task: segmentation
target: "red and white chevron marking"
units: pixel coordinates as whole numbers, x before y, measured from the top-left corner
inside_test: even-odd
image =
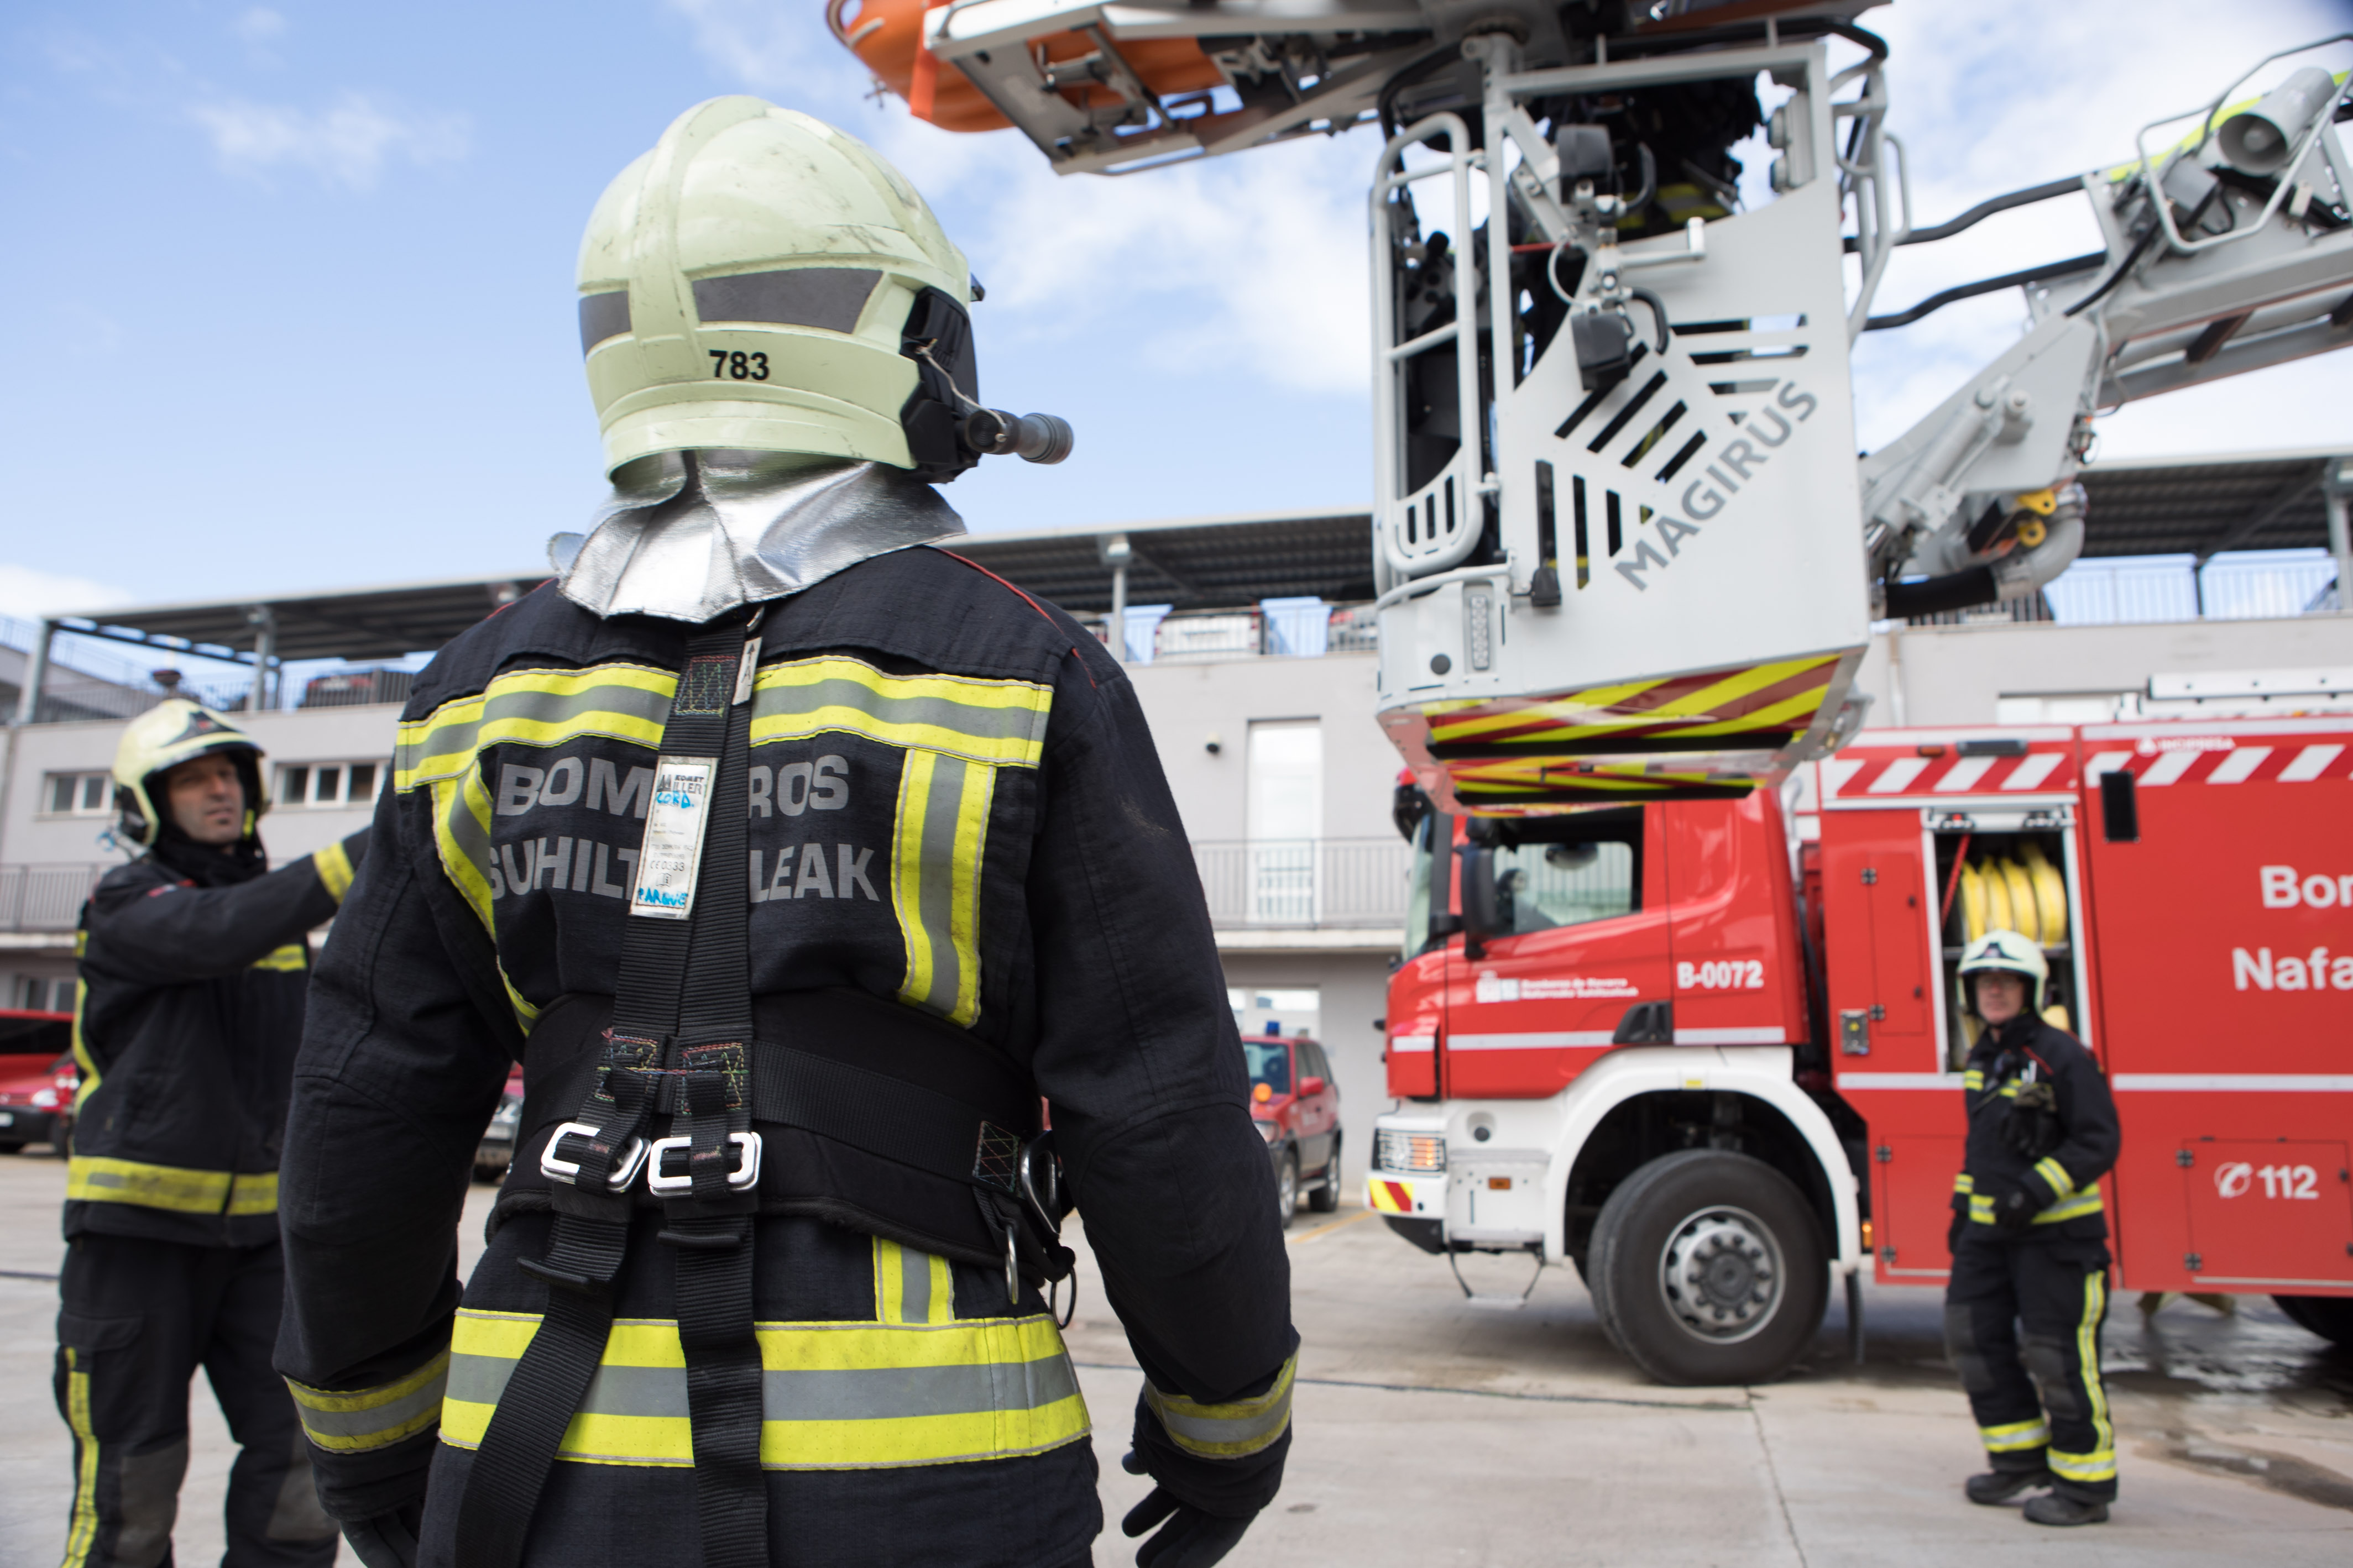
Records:
[[[2211,735],[2145,739],[2130,744],[2087,742],[2080,787],[2094,788],[2100,773],[2132,773],[2138,786],[2158,787],[2179,784],[2308,783],[2353,779],[2353,736],[2338,741],[2286,737],[2258,741]],[[1821,763],[1821,787],[1828,801],[1856,804],[1875,799],[2073,792],[2078,787],[2067,749],[2056,748],[2013,757],[1963,757],[1948,752],[1936,755],[1845,753]]]
[[[2177,740],[2142,741],[2131,749],[2105,749],[2094,743],[2086,744],[2085,787],[2094,787],[2101,773],[2132,773],[2139,788],[2182,784],[2236,784],[2253,783],[2298,784],[2353,778],[2353,742],[2285,739],[2267,744],[2221,737],[2186,737]]]
[[[2016,756],[1961,757],[1947,749],[1934,756],[1907,753],[1882,756],[1847,753],[1821,763],[1821,784],[1826,799],[1852,802],[1894,796],[1978,795],[2073,790],[2069,770],[2071,749],[2060,747]]]

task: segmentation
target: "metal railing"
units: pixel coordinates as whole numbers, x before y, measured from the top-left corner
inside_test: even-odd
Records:
[[[76,928],[81,909],[100,878],[120,862],[0,866],[0,931],[16,932],[67,931]]]
[[[2297,552],[2293,559],[2217,557],[2199,566],[2189,558],[2078,562],[2044,589],[2057,622],[2063,625],[2114,625],[2294,617],[2332,611],[2336,605],[2336,563],[2324,554]]]
[[[1377,652],[1377,629],[1369,604],[1274,603],[1247,608],[1162,614],[1131,610],[1127,642],[1131,663],[1197,663],[1266,658],[1318,658],[1328,654]],[[1107,616],[1086,620],[1099,641],[1110,642]]]
[[[1402,923],[1411,863],[1410,847],[1393,837],[1196,842],[1192,848],[1215,927],[1387,927]]]

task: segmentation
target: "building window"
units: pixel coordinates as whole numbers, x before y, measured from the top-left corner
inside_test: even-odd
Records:
[[[380,764],[373,761],[280,765],[277,771],[276,804],[281,806],[332,806],[364,805],[372,803],[377,788]]]
[[[70,1013],[74,1010],[75,983],[71,978],[19,977],[10,1004],[25,1011]]]
[[[1246,764],[1246,830],[1250,843],[1250,919],[1255,922],[1313,924],[1317,917],[1317,862],[1322,824],[1323,752],[1319,721],[1250,723]]]
[[[111,774],[104,773],[61,773],[46,775],[43,806],[46,815],[86,816],[105,815],[111,808]]]

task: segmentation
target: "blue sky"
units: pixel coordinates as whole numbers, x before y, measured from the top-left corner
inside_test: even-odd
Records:
[[[976,530],[1364,503],[1368,459],[1362,182],[1377,146],[1368,132],[1125,179],[1057,179],[1014,133],[956,138],[868,100],[865,74],[823,31],[818,0],[601,0],[562,5],[15,3],[0,21],[0,169],[13,234],[0,258],[14,333],[0,396],[11,474],[0,544],[0,614],[531,569],[551,531],[576,527],[602,491],[595,422],[579,374],[571,279],[579,230],[598,191],[684,107],[721,92],[751,90],[830,120],[875,142],[926,191],[991,291],[975,315],[989,401],[1066,414],[1079,428],[1078,456],[1058,469],[988,464],[945,492]],[[2192,105],[2263,53],[2353,22],[2345,0],[2091,0],[2061,8],[2017,0],[1904,0],[1866,18],[1892,39],[1894,121],[1913,156],[1919,219],[1934,222],[1986,195],[2122,157],[2141,121]],[[2342,354],[2126,410],[2108,422],[2103,451],[2210,451],[2353,442],[2353,367]],[[2011,339],[2022,312],[2004,296],[1868,340],[1857,364],[1865,446],[1890,438]],[[1967,241],[1903,254],[1878,298],[1885,309],[1955,281],[2086,249],[2087,219],[2043,208],[1986,225]]]

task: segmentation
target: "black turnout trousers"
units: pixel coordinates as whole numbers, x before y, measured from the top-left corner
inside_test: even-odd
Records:
[[[337,1529],[318,1505],[304,1437],[290,1394],[269,1363],[280,1318],[284,1275],[280,1246],[211,1247],[85,1233],[70,1240],[61,1277],[55,1396],[73,1436],[75,1487],[63,1568],[158,1568],[172,1562],[172,1532],[189,1452],[188,1404],[191,1381],[199,1365],[205,1370],[240,1451],[231,1469],[226,1506],[226,1568],[325,1568],[336,1556]]]
[[[2109,1256],[2103,1241],[2010,1237],[1974,1223],[1961,1227],[1946,1298],[1945,1328],[1947,1350],[1969,1398],[1981,1439],[1996,1471],[2051,1470],[2056,1491],[2084,1501],[2111,1501],[2117,1489],[2114,1433],[2099,1367],[2099,1335],[2105,1314]]]

